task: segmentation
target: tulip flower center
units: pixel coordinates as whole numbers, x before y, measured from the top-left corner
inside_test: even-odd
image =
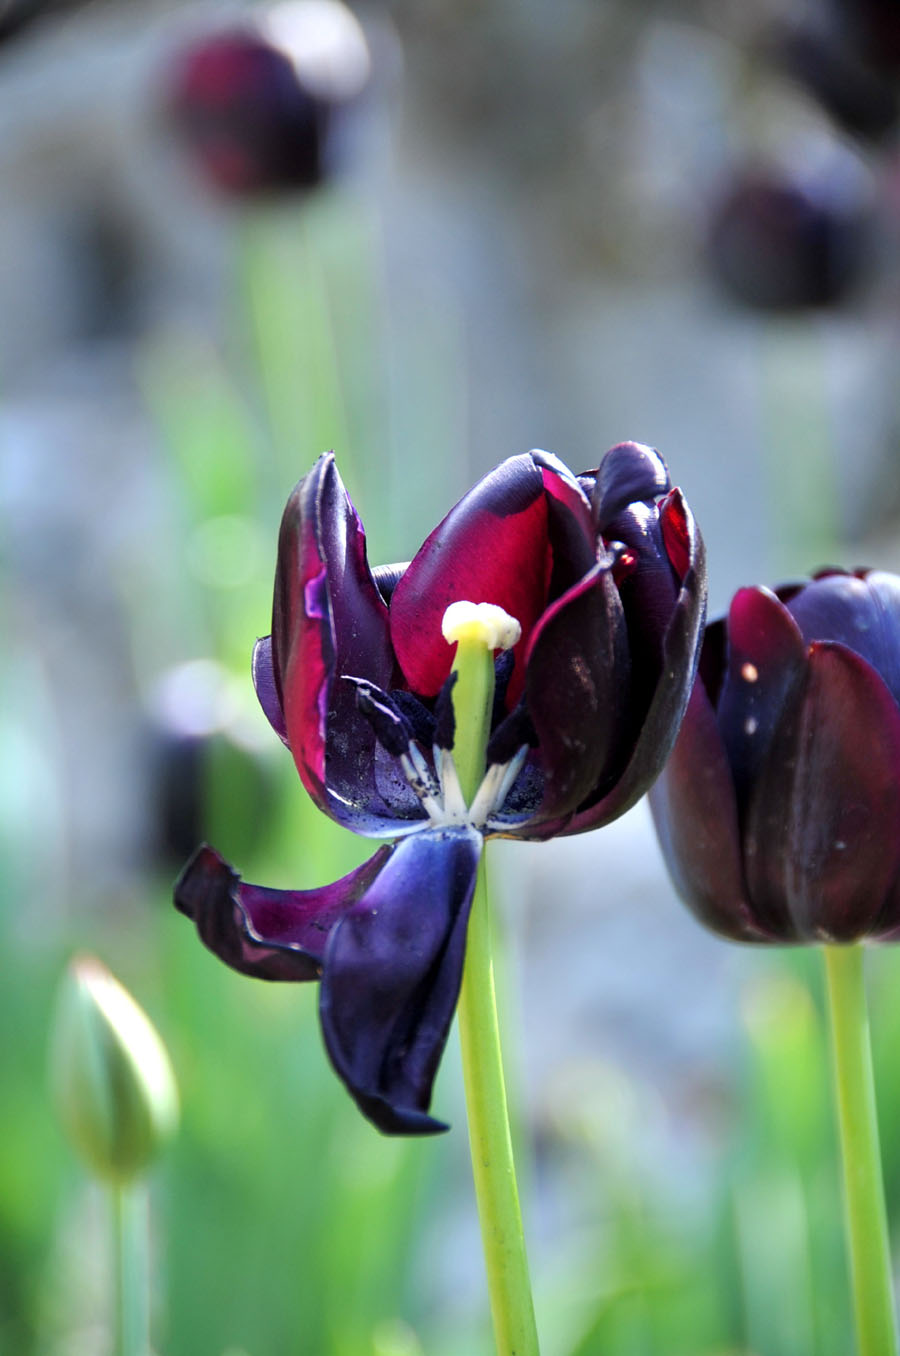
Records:
[[[452,698],[455,720],[453,758],[464,801],[470,807],[475,801],[486,773],[486,752],[490,729],[495,680],[494,654],[497,649],[511,649],[521,637],[521,627],[518,621],[497,605],[459,601],[448,606],[443,616],[442,633],[446,641],[457,646],[452,671],[454,678]]]

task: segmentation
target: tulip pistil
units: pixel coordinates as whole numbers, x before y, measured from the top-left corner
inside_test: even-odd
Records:
[[[518,621],[497,605],[459,601],[446,608],[442,623],[442,634],[449,644],[457,644],[453,665],[454,684],[452,690],[455,731],[452,759],[465,805],[472,807],[486,778],[486,750],[489,736],[495,684],[494,651],[512,649],[521,636],[521,627]]]

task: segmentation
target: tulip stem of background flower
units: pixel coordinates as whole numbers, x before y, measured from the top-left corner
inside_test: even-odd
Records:
[[[145,1185],[140,1181],[115,1184],[110,1189],[113,1225],[114,1267],[114,1321],[115,1327],[114,1356],[149,1356],[149,1296],[147,1242],[147,1195]]]
[[[468,927],[466,953],[458,1013],[471,1152],[496,1345],[499,1356],[538,1356],[538,1342],[513,1156],[498,1023],[491,948],[491,923],[484,856],[481,857]],[[456,731],[453,753],[464,796],[469,805],[483,776],[494,685],[493,651],[482,641],[460,637],[454,662],[457,677],[453,695]]]
[[[833,1062],[844,1173],[846,1222],[857,1335],[858,1356],[896,1356],[897,1339],[891,1276],[890,1252],[878,1131],[873,1070],[863,970],[863,947],[858,944],[824,947],[832,1037]]]

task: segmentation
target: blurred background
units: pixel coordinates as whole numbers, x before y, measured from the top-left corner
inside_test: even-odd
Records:
[[[171,905],[171,881],[197,842],[207,837],[253,881],[300,887],[330,881],[369,853],[316,813],[255,703],[248,669],[253,640],[268,631],[278,520],[291,486],[329,446],[367,526],[371,561],[406,560],[455,499],[498,460],[539,445],[584,470],[622,438],[657,445],[686,492],[708,543],[713,614],[746,582],[772,582],[826,563],[900,567],[900,17],[892,0],[775,0],[750,6],[699,0],[425,0],[248,8],[154,0],[0,0],[0,866],[0,1088],[0,1351],[16,1356],[102,1356],[109,1343],[105,1204],[74,1161],[51,1115],[45,1075],[48,1024],[60,971],[74,948],[96,951],[145,1006],[168,1042],[182,1091],[183,1130],[152,1178],[154,1343],[161,1356],[488,1356],[491,1345],[457,1055],[452,1040],[433,1102],[453,1130],[435,1142],[385,1140],[362,1120],[326,1064],[311,989],[251,983],[215,962]],[[496,844],[493,871],[506,947],[501,984],[525,1213],[544,1350],[550,1356],[843,1356],[851,1346],[818,956],[741,950],[704,935],[673,898],[643,805],[605,831],[548,845]],[[869,957],[889,1212],[900,1240],[900,961],[887,950]]]

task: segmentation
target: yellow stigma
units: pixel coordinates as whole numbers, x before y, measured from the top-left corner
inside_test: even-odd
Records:
[[[460,642],[479,642],[489,651],[510,649],[517,643],[521,635],[521,626],[517,620],[497,605],[486,603],[477,604],[466,601],[458,601],[451,604],[445,611],[442,622],[442,634],[449,644]]]

